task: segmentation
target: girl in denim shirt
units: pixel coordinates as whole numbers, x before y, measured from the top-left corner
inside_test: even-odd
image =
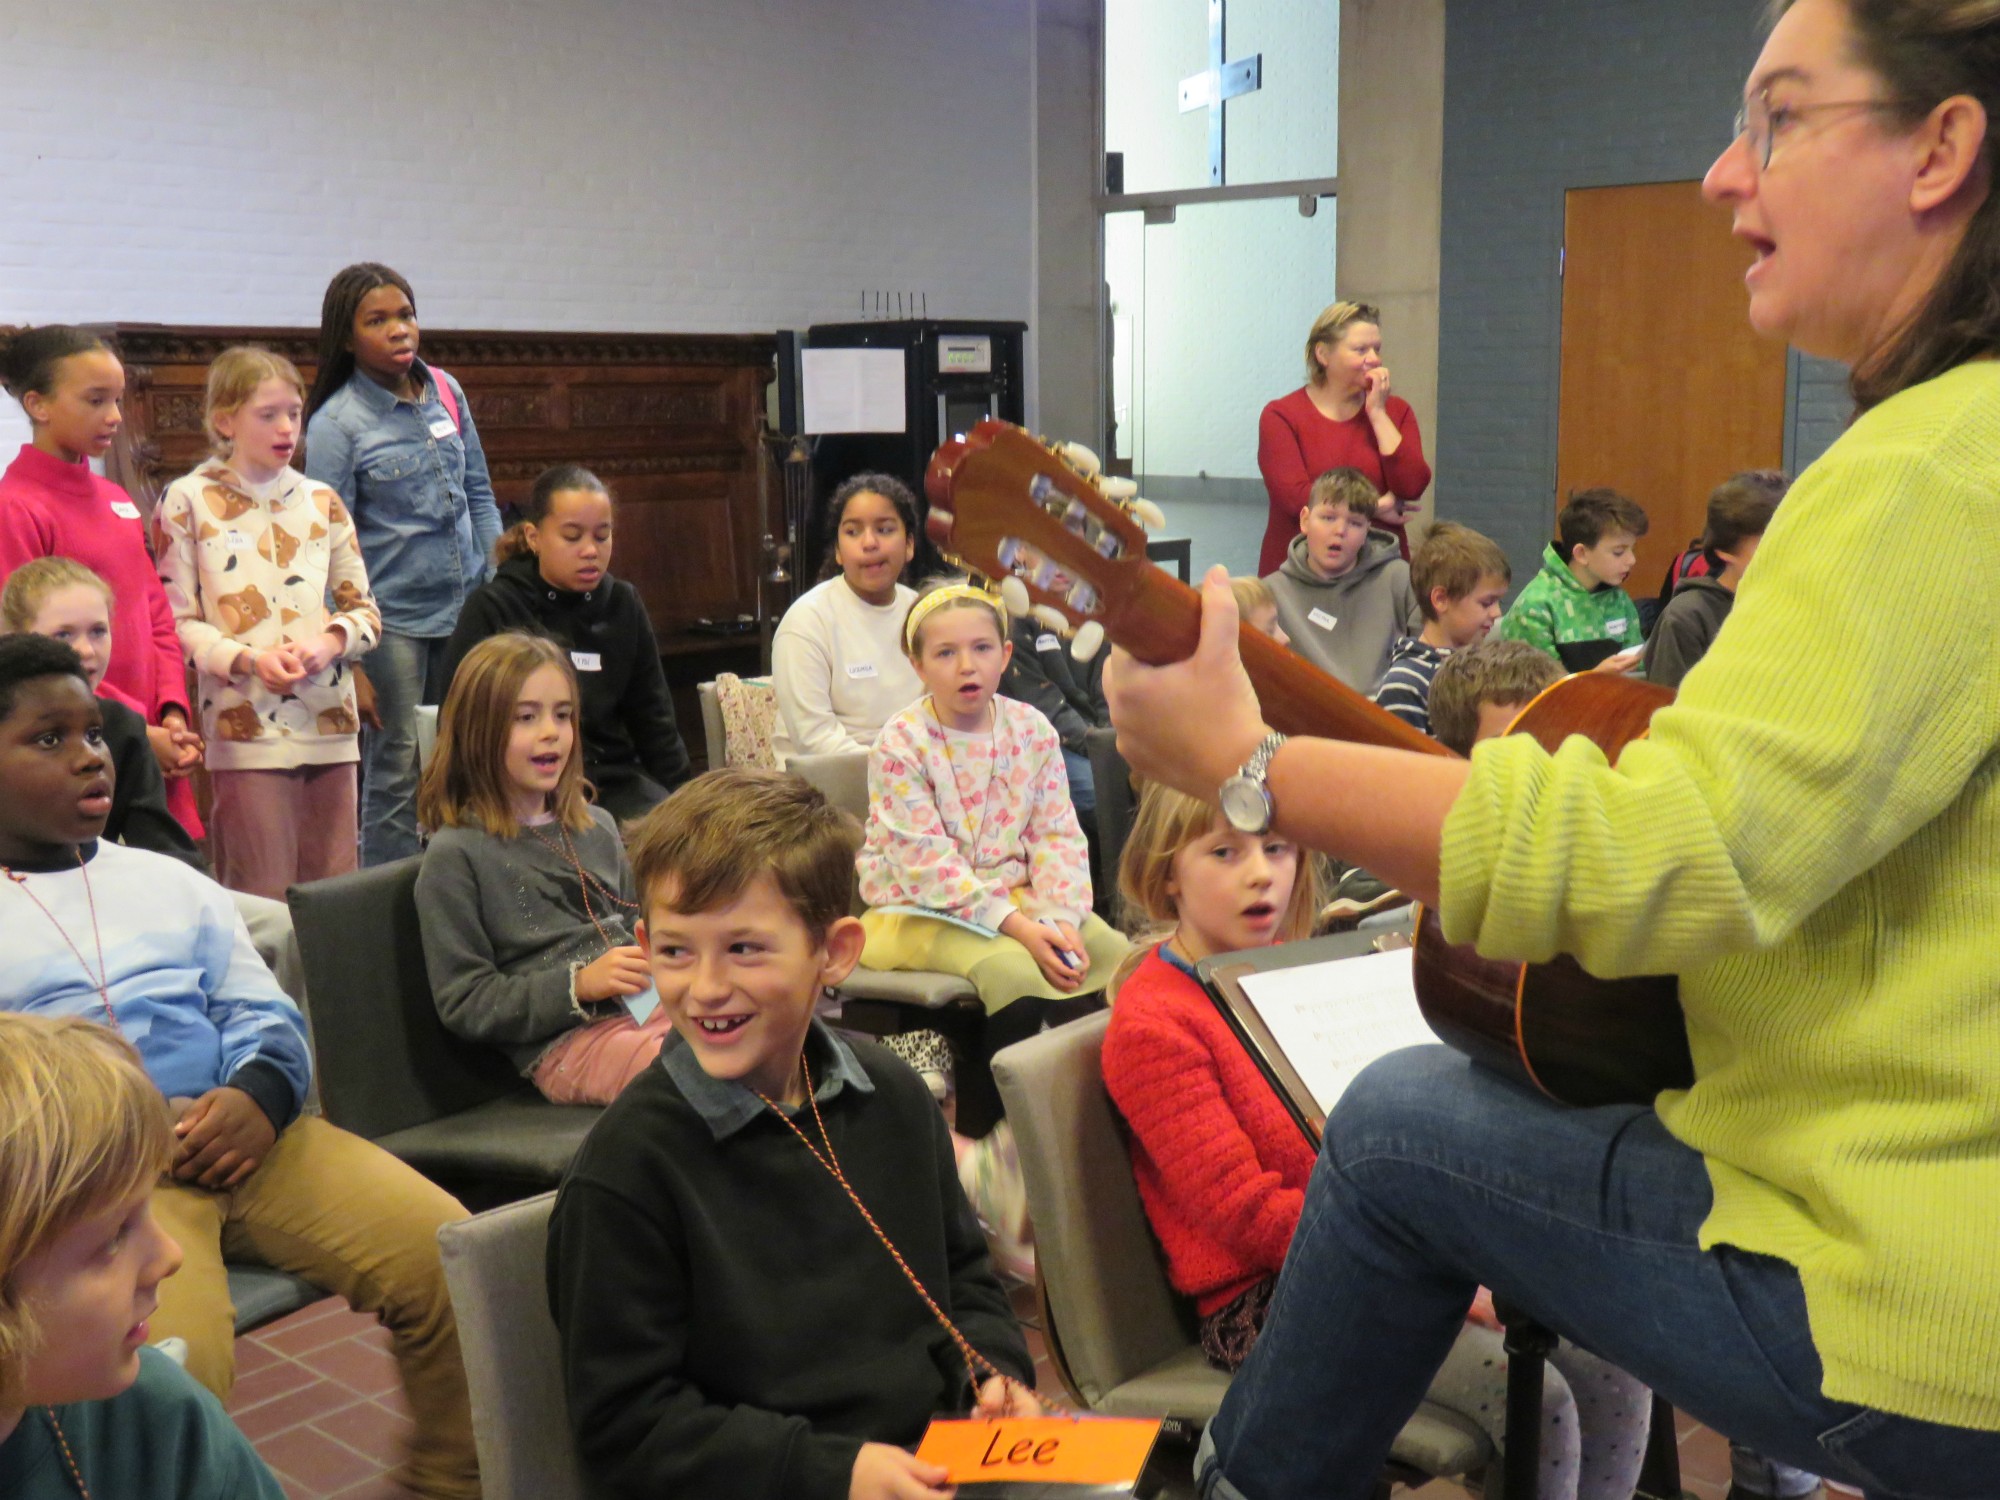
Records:
[[[465,599],[487,579],[493,542],[502,530],[482,448],[463,390],[453,378],[418,359],[419,333],[412,289],[392,268],[361,262],[336,274],[323,301],[319,371],[307,406],[306,475],[335,488],[349,508],[382,620],[382,636],[357,684],[363,691],[362,715],[374,731],[367,737],[361,813],[361,860],[369,866],[416,854],[420,848],[414,808],[417,779],[416,709],[441,698],[446,645]]]

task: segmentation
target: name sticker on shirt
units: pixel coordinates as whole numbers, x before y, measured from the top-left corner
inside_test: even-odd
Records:
[[[131,520],[137,520],[141,518],[139,510],[135,503],[128,500],[112,501],[110,509],[114,515],[121,518]]]
[[[1046,633],[1038,636],[1035,642],[1035,648],[1038,652],[1060,650],[1060,640],[1054,633]]]
[[[1606,622],[1606,630],[1608,635],[1612,637],[1622,637],[1626,632],[1629,621],[1622,618],[1617,618]]]
[[[572,651],[570,655],[574,666],[578,671],[595,672],[602,670],[601,654],[593,652]]]
[[[458,430],[449,417],[439,417],[431,421],[429,425],[429,433],[435,439],[443,439],[455,436]]]
[[[1323,609],[1315,608],[1309,612],[1308,619],[1313,625],[1324,630],[1331,631],[1337,626],[1337,617],[1327,614]]]
[[[849,679],[855,681],[876,679],[879,675],[877,665],[871,662],[848,663],[844,669]]]

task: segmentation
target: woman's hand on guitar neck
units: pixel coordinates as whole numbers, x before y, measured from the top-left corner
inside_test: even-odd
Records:
[[[1212,803],[1223,781],[1235,773],[1269,731],[1238,648],[1239,621],[1226,570],[1218,564],[1204,577],[1200,640],[1192,658],[1160,668],[1144,665],[1119,648],[1104,668],[1103,687],[1117,734],[1118,749],[1136,773]]]

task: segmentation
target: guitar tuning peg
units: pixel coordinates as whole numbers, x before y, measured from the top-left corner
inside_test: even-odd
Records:
[[[1076,442],[1068,442],[1057,445],[1056,451],[1063,457],[1080,473],[1089,478],[1097,478],[1102,472],[1102,465],[1096,453],[1086,445]]]
[[[1099,489],[1107,498],[1121,502],[1136,497],[1138,490],[1137,482],[1130,478],[1113,476],[1104,478],[1099,481]]]
[[[1017,577],[1010,576],[1000,582],[999,591],[1002,602],[1010,617],[1019,618],[1028,615],[1031,609],[1031,600],[1025,584]]]
[[[1135,496],[1130,502],[1128,508],[1135,520],[1148,531],[1158,531],[1164,529],[1166,523],[1164,514],[1158,506],[1144,498]]]
[[[1028,612],[1034,619],[1052,631],[1060,633],[1067,633],[1071,627],[1067,617],[1058,610],[1050,606],[1039,604],[1033,604]]]
[[[1096,620],[1089,620],[1077,629],[1070,647],[1072,658],[1080,662],[1090,662],[1102,648],[1105,636],[1102,624]]]

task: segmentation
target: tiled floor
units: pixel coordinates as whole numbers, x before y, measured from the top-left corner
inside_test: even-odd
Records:
[[[330,1298],[237,1341],[238,1379],[227,1407],[294,1500],[407,1500],[407,1494],[389,1480],[409,1424],[385,1330]],[[1723,1500],[1730,1479],[1727,1445],[1718,1435],[1684,1417],[1679,1421],[1683,1488],[1695,1500]],[[1025,1325],[1041,1392],[1061,1398],[1061,1388],[1034,1324],[1037,1309],[1031,1289],[1018,1290],[1014,1304]],[[1472,1500],[1470,1491],[1450,1482],[1438,1481],[1408,1493],[1409,1500]]]
[[[327,1299],[237,1341],[237,1380],[227,1408],[294,1500],[407,1500],[407,1493],[386,1477],[397,1464],[409,1422],[386,1332],[370,1318],[352,1313],[338,1299]]]

